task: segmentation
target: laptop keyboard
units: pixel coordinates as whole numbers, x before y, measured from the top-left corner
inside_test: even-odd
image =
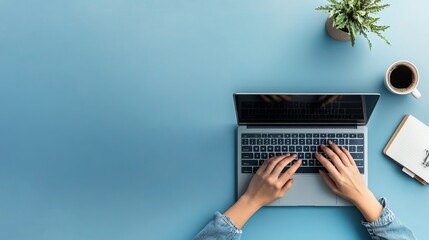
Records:
[[[325,153],[319,149],[320,144],[329,145],[326,143],[330,140],[336,144],[344,147],[349,150],[357,165],[360,173],[364,173],[364,134],[342,133],[331,134],[325,133],[287,133],[283,134],[275,133],[246,133],[241,135],[241,172],[245,174],[254,174],[264,162],[267,159],[289,153],[293,154],[297,154],[297,159],[302,159],[302,164],[296,173],[318,173],[319,169],[324,168],[320,162],[314,158],[314,153],[318,151],[327,157]],[[286,171],[295,161],[287,165],[283,171]]]

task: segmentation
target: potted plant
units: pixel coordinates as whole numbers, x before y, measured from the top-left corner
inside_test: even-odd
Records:
[[[357,35],[363,35],[368,42],[369,48],[372,49],[372,44],[367,34],[371,32],[382,38],[389,46],[390,43],[381,33],[390,27],[377,25],[379,18],[373,17],[372,15],[376,14],[382,10],[389,6],[389,4],[382,4],[380,0],[329,0],[329,4],[316,8],[316,10],[325,11],[329,13],[325,26],[328,33],[334,39],[341,41],[351,41],[353,47],[355,44],[355,39]]]

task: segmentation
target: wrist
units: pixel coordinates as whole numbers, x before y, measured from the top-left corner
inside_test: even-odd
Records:
[[[355,198],[351,199],[351,201],[355,206],[359,208],[360,206],[364,206],[375,199],[375,197],[372,192],[368,189],[363,192],[357,195]]]
[[[356,207],[357,207],[364,217],[368,222],[372,222],[378,219],[382,213],[383,207],[378,201],[377,199],[371,191],[367,190],[367,191],[357,198],[356,200],[352,201]]]
[[[255,198],[245,193],[239,198],[237,202],[240,202],[248,209],[255,212],[259,210],[262,206],[263,208],[263,204],[261,203]]]
[[[261,208],[261,205],[259,204],[253,199],[249,196],[245,194],[238,199],[236,203],[227,210],[224,214],[225,216],[229,217],[234,224],[240,229],[241,229],[251,216]]]

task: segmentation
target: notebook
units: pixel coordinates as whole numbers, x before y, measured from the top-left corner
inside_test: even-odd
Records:
[[[411,115],[406,115],[396,130],[386,146],[383,152],[403,167],[403,172],[414,178],[424,185],[427,185],[429,181],[429,127]]]

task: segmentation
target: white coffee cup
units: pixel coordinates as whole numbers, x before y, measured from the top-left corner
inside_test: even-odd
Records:
[[[419,73],[417,67],[409,61],[398,61],[394,63],[387,69],[385,77],[385,85],[387,89],[393,93],[403,95],[411,93],[416,99],[420,98],[421,96],[420,92],[418,91],[417,86],[419,82]],[[403,73],[401,76],[399,72],[393,72],[396,71],[405,70],[411,77],[405,77]],[[398,76],[404,77],[403,79],[399,78]]]

